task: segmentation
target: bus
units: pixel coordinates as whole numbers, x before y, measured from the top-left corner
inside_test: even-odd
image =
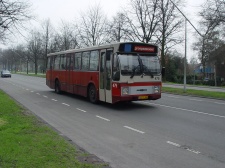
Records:
[[[78,49],[67,50],[48,54],[47,59],[46,84],[57,93],[66,92],[87,97],[92,103],[96,103],[99,101],[105,102],[113,104],[119,102],[125,102],[147,100],[156,100],[161,98],[162,76],[162,70],[158,54],[158,46],[155,45],[137,42],[117,42],[108,44]]]

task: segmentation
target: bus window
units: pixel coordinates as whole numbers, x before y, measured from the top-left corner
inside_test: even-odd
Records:
[[[82,55],[82,68],[80,69],[85,70],[89,70],[89,64],[90,52],[83,52]]]
[[[99,52],[97,51],[91,51],[90,60],[90,71],[97,71],[98,69],[99,56]]]
[[[60,63],[60,59],[59,55],[55,57],[54,66],[54,70],[59,70]]]
[[[81,69],[81,53],[76,53],[75,56],[75,61],[74,59],[75,63],[75,67],[74,68],[78,70]]]
[[[60,69],[63,70],[67,67],[65,67],[66,63],[66,58],[64,54],[62,55],[60,55],[60,59],[61,57],[60,62]]]
[[[52,69],[52,58],[54,57],[48,57],[47,62],[47,69]]]
[[[74,53],[71,54],[70,65],[70,70],[74,70]]]
[[[69,70],[70,70],[70,66],[71,54],[67,54],[66,59],[66,69]]]

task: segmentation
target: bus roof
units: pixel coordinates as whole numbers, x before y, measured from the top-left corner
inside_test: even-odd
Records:
[[[137,42],[115,42],[113,43],[105,44],[101,45],[88,47],[77,49],[73,49],[61,51],[53,53],[50,53],[46,56],[51,56],[63,54],[75,53],[78,52],[89,51],[93,50],[102,49],[112,48],[112,47],[116,48],[116,51],[120,52],[121,45],[126,45],[126,44],[131,46],[132,45],[138,45],[147,46],[151,46],[155,48],[157,48],[157,45],[147,43]],[[156,49],[155,52],[158,52],[158,49]],[[129,48],[128,46],[127,48]],[[144,49],[143,47],[142,49]],[[126,52],[125,50],[124,52]]]

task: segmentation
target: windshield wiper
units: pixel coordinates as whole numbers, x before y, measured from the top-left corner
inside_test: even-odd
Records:
[[[141,76],[142,78],[145,74],[144,73],[144,68],[148,70],[147,71],[150,75],[152,79],[154,76],[150,69],[148,69],[148,67],[143,64],[142,59],[141,60],[139,53],[138,55],[138,59],[139,65],[134,68],[133,67],[132,73],[130,78],[133,78],[135,74],[136,69],[139,67],[140,67],[140,71],[142,75]]]
[[[142,59],[141,59],[139,54],[137,55],[138,57],[138,61],[139,65],[134,68],[133,68],[131,77],[129,78],[133,78],[134,75],[137,68],[140,67],[140,71],[142,75],[143,73],[143,66]]]

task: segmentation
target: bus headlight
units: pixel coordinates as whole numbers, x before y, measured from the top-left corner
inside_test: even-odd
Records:
[[[129,95],[129,87],[122,87],[121,91],[123,92],[120,94],[125,95]]]
[[[154,93],[160,93],[160,86],[154,86]]]

